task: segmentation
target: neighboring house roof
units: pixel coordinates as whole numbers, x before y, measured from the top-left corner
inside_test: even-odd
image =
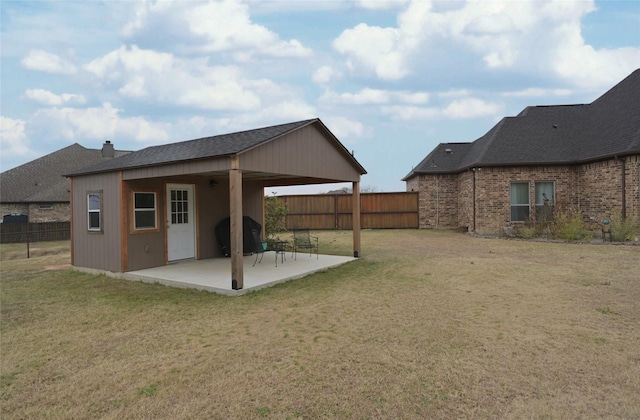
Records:
[[[88,149],[76,143],[47,155],[6,171],[0,174],[0,202],[5,203],[66,202],[70,202],[69,180],[65,178],[64,174],[104,161],[112,160],[113,158],[103,157],[102,149]],[[130,152],[124,151],[114,151],[115,158]]]
[[[149,147],[107,162],[102,162],[93,166],[70,172],[67,174],[73,176],[160,165],[192,160],[227,156],[240,154],[293,131],[309,125],[314,124],[319,128],[328,133],[345,155],[350,157],[362,174],[367,173],[364,169],[324,125],[318,118],[238,132],[173,143]]]
[[[473,167],[494,166],[575,164],[614,157],[640,153],[640,69],[638,69],[607,92],[590,104],[550,106],[529,106],[516,116],[504,118],[483,136],[471,143],[441,143],[402,180],[406,180],[418,174],[459,172]],[[452,153],[446,153],[445,149],[451,149]]]

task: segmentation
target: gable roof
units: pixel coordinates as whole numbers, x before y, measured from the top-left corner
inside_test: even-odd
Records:
[[[57,151],[6,171],[0,175],[0,202],[7,203],[63,202],[70,202],[69,181],[63,175],[100,162],[113,160],[114,158],[103,157],[102,149],[89,149],[75,143]],[[115,157],[125,155],[128,151],[114,151]]]
[[[74,176],[159,165],[192,160],[220,157],[240,154],[273,140],[293,131],[309,125],[314,124],[330,135],[340,149],[353,160],[353,162],[362,173],[366,173],[365,169],[348,152],[319,119],[311,119],[238,132],[149,147],[115,159],[67,173],[70,176]]]
[[[578,164],[618,156],[640,153],[640,69],[638,69],[600,97],[590,104],[549,106],[530,106],[514,117],[505,117],[484,135],[464,148],[458,146],[461,157],[444,156],[444,150],[452,146],[447,143],[440,144],[402,180],[406,180],[418,174],[459,172],[473,167],[494,166]]]

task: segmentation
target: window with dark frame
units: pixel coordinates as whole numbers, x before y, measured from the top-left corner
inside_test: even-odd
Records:
[[[142,230],[157,229],[156,192],[133,192],[134,212],[134,230]]]
[[[535,183],[535,196],[536,216],[536,220],[540,222],[553,221],[555,197],[555,186],[553,181],[539,181]]]
[[[529,182],[512,182],[510,188],[511,221],[516,222],[524,222],[530,220],[529,189]]]
[[[102,231],[101,214],[101,205],[102,201],[101,197],[101,193],[97,192],[93,192],[87,194],[88,212],[88,231]]]

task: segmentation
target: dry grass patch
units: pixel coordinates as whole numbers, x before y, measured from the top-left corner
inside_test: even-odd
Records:
[[[208,293],[117,280],[66,270],[45,272],[44,267],[68,263],[68,255],[2,262],[2,335],[0,397],[3,418],[55,417],[60,418],[445,418],[457,417],[564,418],[640,418],[640,291],[638,275],[639,246],[580,245],[482,239],[448,232],[420,231],[364,231],[362,260],[301,279],[240,297],[224,297]],[[351,254],[351,232],[319,232],[322,253]]]

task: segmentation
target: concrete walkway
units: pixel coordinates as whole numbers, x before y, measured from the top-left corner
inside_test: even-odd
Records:
[[[313,255],[298,253],[295,260],[290,253],[286,254],[284,263],[279,254],[277,268],[275,262],[275,252],[265,252],[261,263],[256,263],[254,267],[255,256],[247,256],[243,257],[244,287],[240,290],[232,290],[231,285],[231,258],[220,258],[201,260],[189,260],[171,263],[169,265],[124,273],[120,273],[116,276],[130,280],[161,284],[174,287],[191,288],[232,296],[244,294],[280,283],[306,276],[315,272],[323,271],[357,259],[351,257],[324,255]]]

